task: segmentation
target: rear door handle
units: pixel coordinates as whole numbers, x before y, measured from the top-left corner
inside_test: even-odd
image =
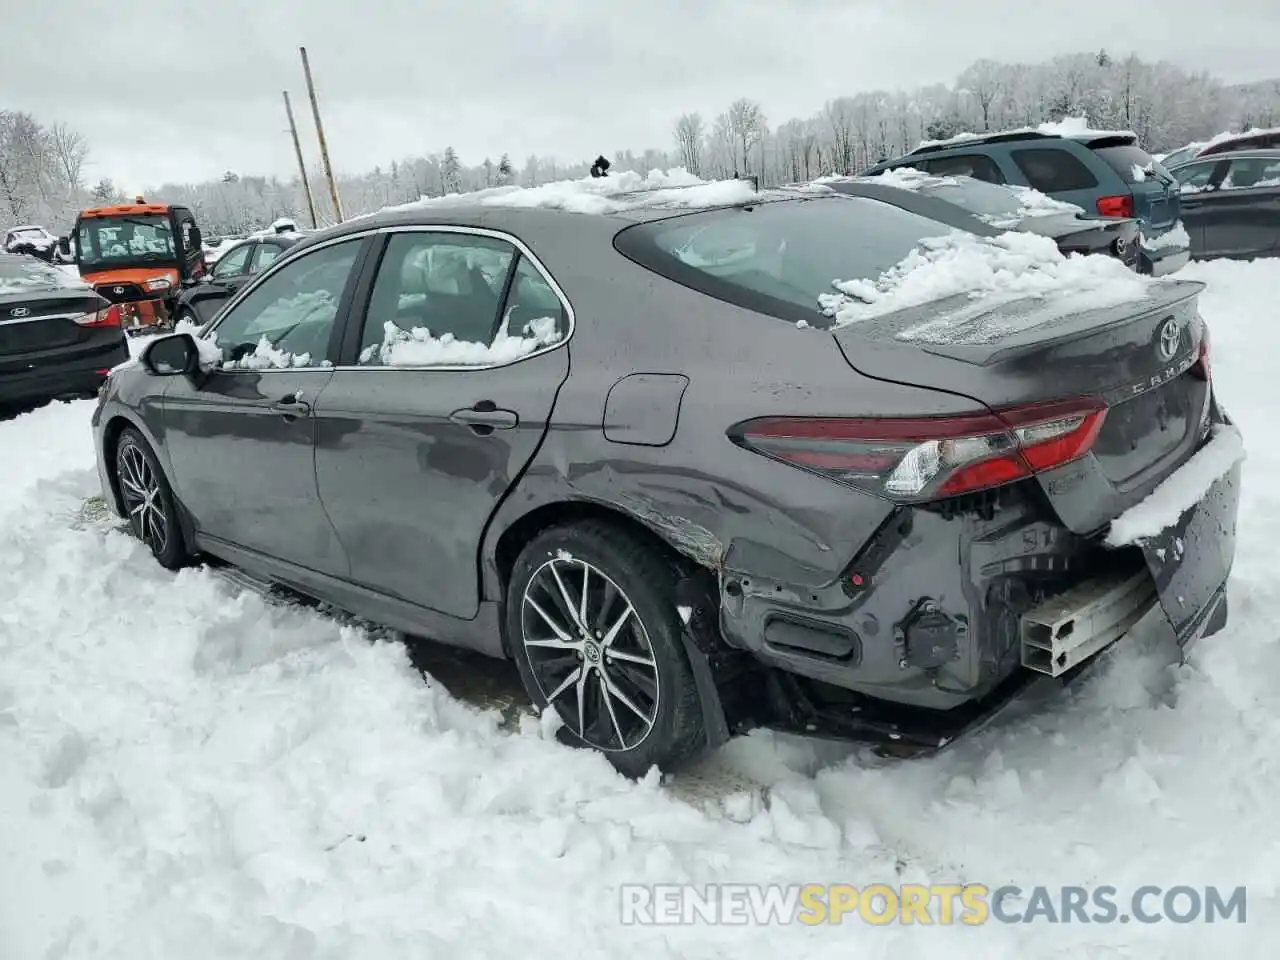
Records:
[[[280,414],[287,419],[311,416],[311,405],[304,400],[301,393],[287,395],[271,405],[272,411]]]
[[[519,418],[517,412],[498,408],[489,401],[481,401],[472,407],[455,410],[450,416],[451,422],[471,427],[474,431],[487,433],[497,429],[511,429],[518,426]]]

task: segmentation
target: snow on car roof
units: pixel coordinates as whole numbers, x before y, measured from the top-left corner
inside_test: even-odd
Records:
[[[1139,139],[1133,131],[1121,130],[1104,130],[1090,128],[1086,117],[1065,117],[1060,121],[1042,123],[1035,127],[1021,127],[983,133],[961,132],[949,138],[933,140],[922,140],[912,152],[964,144],[970,142],[980,142],[1000,138],[1024,135],[1036,135],[1089,140],[1116,137],[1132,138],[1135,142]]]
[[[778,199],[794,197],[795,191],[758,190],[747,179],[703,180],[680,167],[667,171],[652,170],[647,175],[626,171],[604,177],[560,180],[533,187],[503,186],[439,197],[425,197],[409,203],[384,207],[379,213],[440,209],[459,206],[485,206],[530,209],[551,209],[584,214],[607,215],[642,209],[665,208],[697,209],[731,205],[757,199]]]

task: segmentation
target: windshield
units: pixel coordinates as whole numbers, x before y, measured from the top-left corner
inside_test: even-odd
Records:
[[[821,313],[818,296],[833,293],[835,280],[874,279],[906,257],[923,239],[951,234],[950,226],[881,201],[856,196],[767,202],[754,207],[725,208],[646,223],[625,229],[614,240],[619,251],[648,269],[721,300],[793,322],[802,321],[816,327],[829,327],[832,322]]]
[[[125,216],[84,219],[80,222],[76,236],[81,265],[89,264],[104,267],[171,262],[175,260],[174,243],[168,217],[161,214],[140,214]]]

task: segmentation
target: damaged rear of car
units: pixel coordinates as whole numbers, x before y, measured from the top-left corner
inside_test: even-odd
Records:
[[[895,245],[871,228],[882,215],[870,198],[845,198],[863,207],[846,237],[813,200],[804,214],[765,204],[751,213],[715,211],[637,228],[648,238],[620,236],[624,254],[710,296],[805,327],[815,358],[794,371],[811,389],[803,412],[757,402],[757,413],[727,426],[731,442],[784,470],[822,477],[849,490],[847,511],[878,520],[864,542],[831,544],[847,551],[838,576],[820,583],[789,580],[783,563],[735,563],[749,551],[728,549],[720,574],[720,625],[725,640],[776,669],[763,688],[778,726],[876,739],[904,750],[934,749],[984,721],[1036,677],[1067,678],[1142,621],[1172,633],[1184,646],[1221,629],[1226,619],[1225,585],[1234,553],[1242,443],[1212,392],[1208,331],[1196,307],[1203,284],[1137,277],[1114,258],[1065,259],[1044,236],[952,236],[925,241],[895,264],[877,264]],[[838,352],[848,377],[844,402],[816,355],[823,348]],[[832,274],[861,269],[829,294]],[[824,526],[837,538],[848,524],[832,515]]]

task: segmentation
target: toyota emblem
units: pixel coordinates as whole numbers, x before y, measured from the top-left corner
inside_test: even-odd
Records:
[[[10,316],[14,318],[20,318],[28,316],[30,312],[29,308],[23,307],[16,307],[10,310]]]
[[[119,295],[124,294],[124,286],[114,286],[113,289],[113,293]]]
[[[1165,362],[1171,360],[1177,352],[1181,338],[1181,331],[1175,319],[1169,317],[1160,329],[1157,349],[1160,359]]]

